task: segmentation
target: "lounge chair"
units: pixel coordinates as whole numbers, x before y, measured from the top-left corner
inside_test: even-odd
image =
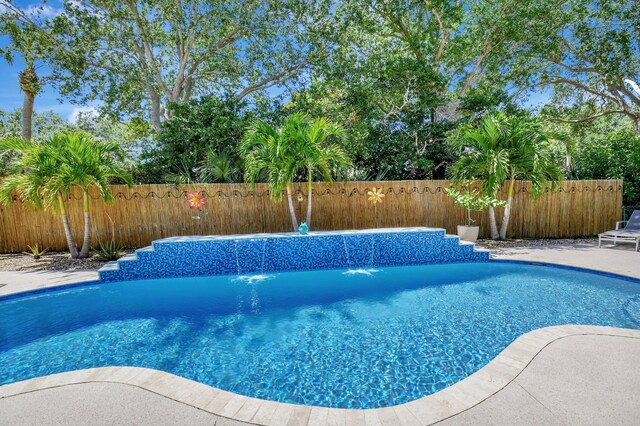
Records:
[[[599,234],[599,247],[601,247],[602,241],[611,241],[615,244],[620,242],[635,243],[636,247],[636,253],[640,248],[640,210],[635,210],[627,221],[617,221],[615,230],[609,231]],[[622,229],[620,225],[624,225]]]

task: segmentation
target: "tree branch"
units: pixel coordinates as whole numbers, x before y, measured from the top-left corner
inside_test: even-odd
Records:
[[[445,29],[443,22],[436,8],[431,9],[431,10],[437,21],[440,33],[440,40],[439,44],[434,60],[435,64],[438,64],[442,56],[447,42],[451,34],[451,31]],[[428,5],[428,1],[424,2]]]
[[[279,73],[272,76],[267,77],[260,81],[250,85],[245,88],[239,93],[235,96],[239,99],[242,99],[253,92],[267,88],[279,83],[289,78],[287,76],[301,69],[308,64],[305,61],[297,65],[285,68],[284,70]]]
[[[139,31],[142,44],[144,48],[145,54],[149,62],[149,69],[150,67],[157,84],[161,87],[167,99],[171,99],[172,95],[171,91],[162,77],[162,75],[155,59],[154,54],[144,27],[144,23],[135,4],[130,0],[125,0],[125,3],[134,16]]]
[[[569,119],[553,118],[549,118],[549,121],[574,124],[588,122],[600,117],[615,114],[627,114],[626,110],[607,110],[609,111],[604,111],[600,113],[594,114],[588,117],[580,119]]]
[[[628,84],[633,88],[634,92],[640,95],[640,88],[636,82],[630,79],[624,79],[624,82]],[[640,39],[639,42],[640,44]]]
[[[586,72],[595,73],[601,75],[601,73],[597,71],[594,67],[573,67],[564,63],[561,61],[555,58],[550,56],[548,59],[549,61],[558,65],[571,72],[576,73]]]
[[[552,80],[544,80],[537,84],[539,86],[549,85],[556,84],[567,84],[583,90],[594,95],[608,99],[619,104],[621,103],[619,98],[605,92],[595,90],[584,84],[577,81],[572,80],[565,78],[557,78]]]

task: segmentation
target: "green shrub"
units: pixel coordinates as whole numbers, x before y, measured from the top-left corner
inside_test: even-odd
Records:
[[[605,138],[594,138],[577,143],[573,155],[573,168],[574,176],[579,179],[623,179],[624,204],[635,204],[640,202],[640,136],[631,129],[625,129],[609,133]]]

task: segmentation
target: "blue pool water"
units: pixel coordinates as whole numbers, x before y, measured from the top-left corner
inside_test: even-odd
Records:
[[[377,270],[328,270],[239,277],[227,276],[135,281],[84,286],[0,300],[0,385],[63,371],[102,366],[138,366],[162,370],[243,395],[277,401],[333,407],[366,408],[387,406],[407,402],[443,389],[479,370],[521,334],[542,327],[561,324],[585,324],[640,328],[640,285],[636,282],[565,269],[517,264],[489,262],[483,263],[381,268]]]

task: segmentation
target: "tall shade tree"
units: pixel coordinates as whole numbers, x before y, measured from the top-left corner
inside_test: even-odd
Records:
[[[531,197],[535,198],[544,193],[550,183],[553,190],[557,188],[563,177],[563,171],[553,155],[552,143],[553,139],[551,135],[546,133],[538,121],[520,117],[511,117],[499,112],[485,115],[479,128],[463,127],[450,140],[452,147],[462,155],[450,170],[454,179],[483,179],[483,192],[498,199],[498,193],[504,184],[508,184],[506,205],[499,230],[493,206],[489,208],[491,235],[493,239],[506,239],[509,221],[512,208],[514,186],[516,179],[523,179],[532,181]]]
[[[14,192],[25,202],[39,208],[44,208],[61,217],[69,250],[72,258],[88,258],[90,251],[91,225],[90,220],[90,197],[89,192],[92,187],[97,188],[104,202],[112,202],[114,198],[108,185],[111,178],[123,179],[130,187],[134,183],[127,172],[119,166],[123,153],[118,144],[106,142],[95,142],[85,133],[56,133],[49,141],[39,144],[30,143],[21,139],[11,138],[0,141],[0,151],[15,150],[21,153],[16,172],[0,180],[0,202],[7,204],[12,203]],[[74,188],[78,188],[82,191],[84,220],[84,232],[82,248],[78,251],[69,222],[68,209],[66,201]]]
[[[442,98],[451,90],[458,96],[462,97],[488,73],[498,75],[495,58],[508,53],[506,43],[513,29],[510,23],[517,11],[513,4],[523,0],[481,0],[477,1],[443,0],[344,0],[340,5],[338,16],[351,24],[341,36],[345,37],[335,57],[343,69],[354,70],[359,66],[367,83],[377,79],[389,89],[374,107],[383,109],[387,115],[387,119],[399,116],[419,103],[428,103],[435,98]],[[430,110],[431,119],[436,119],[436,110]]]
[[[312,185],[314,172],[319,171],[326,180],[331,181],[333,173],[337,168],[350,165],[350,160],[342,148],[334,143],[330,143],[330,139],[341,137],[343,130],[328,120],[322,118],[313,120],[302,114],[294,114],[286,118],[282,127],[277,129],[261,121],[256,121],[249,127],[240,147],[241,154],[244,158],[245,180],[252,185],[259,180],[264,180],[272,186],[271,196],[276,201],[281,201],[284,191],[286,195],[294,232],[298,230],[298,223],[292,198],[293,190],[292,182],[302,173],[306,178],[308,189],[307,224],[311,221],[312,198]]]
[[[625,115],[634,121],[640,131],[640,8],[640,2],[632,0],[567,0],[559,3],[553,0],[537,0],[520,4],[514,22],[514,30],[506,44],[511,52],[509,56],[502,58],[502,67],[512,81],[522,90],[529,88],[537,92],[542,87],[551,87],[554,91],[557,103],[562,106],[570,105],[582,101],[588,102],[592,108],[574,111],[572,115],[555,115],[556,120],[571,123],[582,123],[600,117],[613,114]]]
[[[446,149],[445,134],[454,127],[456,121],[476,108],[470,108],[481,99],[495,107],[507,100],[502,89],[502,75],[498,58],[510,56],[506,42],[513,30],[511,23],[519,8],[515,5],[525,0],[492,0],[468,1],[446,0],[344,0],[337,3],[336,18],[339,30],[332,34],[332,40],[338,47],[330,50],[329,59],[313,67],[313,79],[309,88],[293,99],[298,111],[310,112],[315,116],[325,116],[342,125],[349,134],[350,143],[347,148],[358,169],[369,171],[363,175],[400,179],[444,178],[447,165],[453,161]]]
[[[87,1],[63,0],[64,10],[48,24],[62,50],[73,53],[53,62],[53,74],[61,93],[81,102],[100,99],[104,109],[114,115],[135,114],[144,107],[156,130],[160,130],[161,121],[172,117],[171,104],[187,101],[194,95],[231,92],[239,99],[294,79],[324,52],[315,42],[331,24],[331,1],[322,0],[311,3],[305,0],[203,0],[199,1],[133,0],[93,0]]]

